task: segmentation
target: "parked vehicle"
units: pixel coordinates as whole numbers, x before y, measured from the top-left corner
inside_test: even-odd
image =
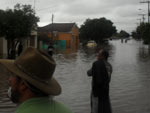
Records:
[[[87,47],[96,47],[97,45],[95,41],[94,40],[90,40],[89,42],[88,40]]]

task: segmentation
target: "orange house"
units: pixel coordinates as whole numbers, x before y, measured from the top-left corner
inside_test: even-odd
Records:
[[[70,48],[73,47],[77,47],[79,44],[79,30],[76,24],[74,23],[54,23],[52,24],[51,24],[41,27],[38,28],[38,34],[40,35],[44,34],[45,35],[46,33],[46,37],[53,41],[55,44],[56,45],[62,47]]]

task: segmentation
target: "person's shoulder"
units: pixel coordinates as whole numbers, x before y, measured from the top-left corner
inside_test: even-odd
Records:
[[[95,65],[104,65],[104,61],[102,60],[98,60],[93,63]]]
[[[107,61],[104,62],[106,66],[112,67],[112,65]]]
[[[41,112],[46,113],[74,113],[69,108],[60,102],[56,101],[52,99],[52,100],[45,101],[41,102],[29,103],[20,107],[21,108],[17,109],[15,113],[43,113]]]
[[[105,63],[106,68],[112,73],[113,69],[111,64],[107,61]]]
[[[58,107],[57,108],[58,113],[73,113],[71,109],[64,104],[60,102],[56,101],[55,100],[56,105],[54,105]]]

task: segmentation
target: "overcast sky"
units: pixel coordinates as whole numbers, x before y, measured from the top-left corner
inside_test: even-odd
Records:
[[[15,4],[19,3],[22,4],[30,4],[34,7],[35,5],[36,15],[40,18],[40,22],[38,24],[39,26],[43,26],[48,24],[52,22],[51,19],[53,13],[54,15],[54,23],[65,23],[76,22],[78,26],[82,25],[87,18],[93,19],[94,18],[99,18],[104,17],[112,21],[116,27],[118,31],[122,30],[126,30],[128,32],[132,32],[136,27],[139,23],[141,18],[143,17],[138,14],[146,14],[145,17],[145,21],[147,21],[147,14],[148,4],[144,3],[139,3],[144,0],[0,0],[0,9],[13,8]]]

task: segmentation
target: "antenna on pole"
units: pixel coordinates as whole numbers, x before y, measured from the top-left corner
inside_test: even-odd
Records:
[[[148,5],[148,24],[149,22],[149,14],[150,16],[149,7],[150,1],[148,0],[147,1],[139,2],[142,3],[147,3]]]

